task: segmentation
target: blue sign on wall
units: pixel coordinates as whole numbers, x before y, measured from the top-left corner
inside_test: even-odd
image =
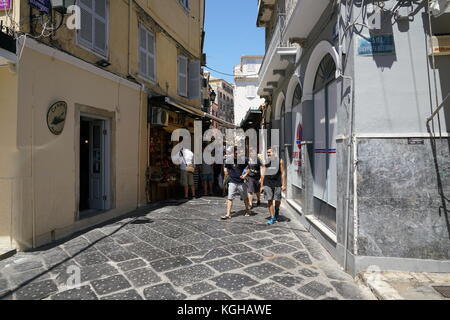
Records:
[[[372,35],[369,37],[364,38],[360,37],[358,40],[358,46],[357,51],[358,55],[368,56],[379,55],[384,55],[395,54],[395,46],[393,34],[381,34],[379,35]]]
[[[51,5],[50,0],[29,0],[29,4],[33,7],[37,9],[42,12],[44,12],[48,14],[50,11]]]

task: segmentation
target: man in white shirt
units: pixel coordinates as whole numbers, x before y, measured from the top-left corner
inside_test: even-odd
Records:
[[[192,197],[195,197],[196,192],[195,188],[194,179],[194,171],[190,172],[188,168],[194,168],[194,154],[189,149],[183,148],[180,152],[178,156],[181,172],[181,177],[180,182],[184,189],[185,195],[185,199],[189,199],[189,189],[191,189]]]

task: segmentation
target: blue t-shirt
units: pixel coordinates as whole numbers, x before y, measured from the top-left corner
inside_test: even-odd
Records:
[[[240,178],[241,176],[245,174],[245,170],[248,166],[245,164],[237,164],[232,165],[230,164],[226,164],[225,167],[228,171],[230,182],[237,184],[243,184],[244,180]]]

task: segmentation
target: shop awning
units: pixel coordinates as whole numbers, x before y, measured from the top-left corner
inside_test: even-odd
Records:
[[[190,114],[195,117],[205,118],[209,118],[210,119],[218,122],[225,127],[232,129],[237,127],[233,124],[228,122],[214,116],[210,114],[206,113],[199,109],[194,108],[183,104],[182,103],[173,101],[170,97],[165,96],[163,97],[159,97],[151,98],[161,103],[167,104],[180,110]]]
[[[255,127],[259,125],[262,118],[262,114],[263,114],[262,110],[258,109],[250,109],[247,113],[244,119],[242,120],[241,124],[241,128],[246,129],[253,127]]]

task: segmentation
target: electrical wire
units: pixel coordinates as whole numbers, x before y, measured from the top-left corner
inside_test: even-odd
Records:
[[[219,71],[207,66],[204,67],[210,70],[219,74],[229,76],[234,76],[232,77],[236,76],[234,74],[230,74]],[[259,74],[245,74],[245,76],[259,76]]]

